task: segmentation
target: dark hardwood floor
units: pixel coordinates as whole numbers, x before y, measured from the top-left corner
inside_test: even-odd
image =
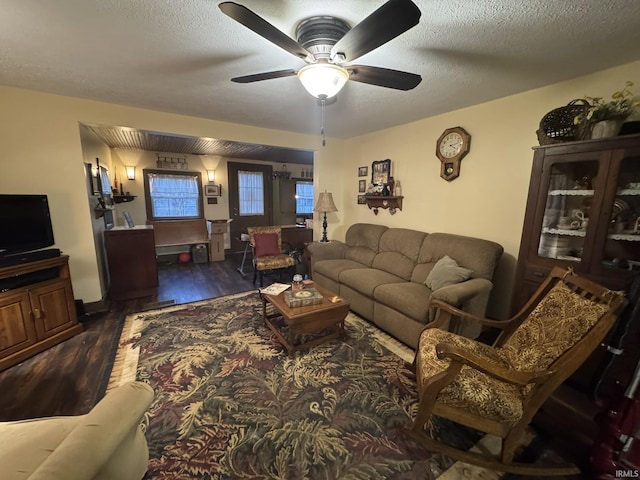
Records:
[[[237,270],[242,259],[238,256],[230,256],[224,261],[199,264],[159,263],[159,288],[156,296],[118,302],[110,302],[109,311],[85,315],[79,319],[83,323],[84,331],[76,336],[0,373],[0,421],[5,421],[56,415],[73,415],[87,413],[104,394],[111,368],[111,364],[124,319],[127,314],[173,303],[180,304],[242,292],[254,289],[251,265],[245,265],[245,278]]]

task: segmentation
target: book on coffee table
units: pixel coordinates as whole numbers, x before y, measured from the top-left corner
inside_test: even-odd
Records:
[[[290,288],[292,286],[289,284],[285,284],[276,282],[268,286],[260,289],[260,293],[264,294],[273,295],[278,295],[284,291]]]
[[[321,304],[323,300],[323,296],[314,288],[305,288],[305,289],[293,291],[286,291],[284,294],[284,298],[285,302],[290,308],[313,305]]]

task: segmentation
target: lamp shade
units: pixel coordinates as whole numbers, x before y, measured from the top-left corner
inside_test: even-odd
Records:
[[[306,90],[313,96],[317,98],[330,98],[336,95],[343,87],[349,78],[349,74],[347,70],[335,64],[321,63],[309,65],[302,68],[298,71],[298,77]]]
[[[314,207],[314,211],[321,212],[336,212],[338,211],[335,205],[332,197],[332,193],[324,192],[319,194],[318,199]]]
[[[135,166],[125,166],[126,173],[128,180],[135,180]]]

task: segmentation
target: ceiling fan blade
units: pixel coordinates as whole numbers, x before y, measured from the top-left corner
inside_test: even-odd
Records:
[[[308,59],[313,60],[313,55],[293,39],[271,24],[244,6],[231,2],[224,2],[219,4],[219,7],[223,13],[284,50],[302,59]]]
[[[289,70],[284,70],[261,73],[237,77],[232,78],[231,81],[238,83],[250,83],[258,81],[266,80],[285,77],[297,75],[297,71],[291,69]]]
[[[421,76],[416,74],[390,69],[360,65],[355,65],[346,67],[350,74],[349,79],[357,82],[369,84],[406,91],[415,88],[422,80]]]
[[[331,51],[331,58],[335,59],[336,55],[343,55],[346,61],[352,61],[384,44],[418,24],[421,14],[419,8],[410,0],[390,0],[383,5],[345,34],[333,47]]]

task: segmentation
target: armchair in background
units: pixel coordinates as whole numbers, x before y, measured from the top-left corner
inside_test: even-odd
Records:
[[[263,276],[265,271],[276,270],[288,269],[295,265],[295,258],[282,252],[282,238],[280,226],[259,226],[255,227],[248,227],[247,232],[250,238],[249,242],[253,251],[253,257],[254,275],[253,282],[255,285],[257,276],[260,276],[260,287],[262,287],[264,280]]]

